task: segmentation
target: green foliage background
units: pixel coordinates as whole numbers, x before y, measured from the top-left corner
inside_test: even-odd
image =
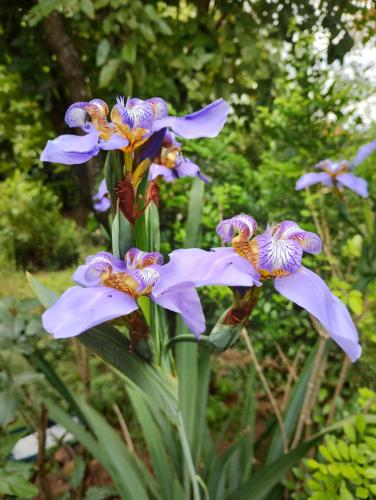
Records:
[[[318,272],[349,307],[359,328],[364,355],[352,371],[342,397],[355,406],[355,389],[362,385],[375,389],[376,296],[375,205],[376,182],[375,157],[370,157],[357,171],[369,182],[370,198],[364,201],[346,190],[346,215],[341,215],[337,201],[327,189],[314,189],[309,193],[293,191],[296,180],[322,158],[351,158],[359,146],[375,138],[376,124],[364,123],[357,104],[372,94],[372,86],[358,68],[350,80],[342,70],[341,63],[354,42],[375,44],[375,3],[328,0],[317,5],[313,0],[273,2],[267,1],[196,0],[145,1],[131,0],[41,0],[31,3],[24,0],[0,6],[0,259],[3,268],[31,266],[54,269],[75,263],[83,237],[97,247],[108,246],[108,239],[91,207],[91,195],[101,179],[104,157],[100,156],[87,165],[69,166],[42,164],[38,157],[48,139],[69,131],[63,121],[65,109],[73,102],[99,97],[111,104],[118,95],[144,97],[160,96],[169,102],[170,112],[181,114],[195,110],[221,96],[232,104],[232,113],[219,138],[184,142],[184,154],[196,162],[212,181],[205,189],[201,239],[203,249],[221,244],[214,230],[219,220],[244,211],[253,215],[261,227],[270,222],[294,218],[307,230],[316,231],[313,214],[318,213],[330,230],[333,258],[330,262],[326,255],[305,258],[304,263]],[[261,359],[277,359],[277,343],[291,360],[301,347],[306,356],[317,338],[307,314],[273,292],[268,286],[252,316],[250,331]],[[184,244],[190,178],[171,184],[161,183],[161,251],[166,254]],[[241,400],[245,392],[242,367],[225,366],[226,379],[217,368],[211,384],[215,396],[209,404],[209,420],[216,430],[233,413],[238,418],[236,406],[226,401]],[[315,426],[326,421],[343,354],[333,348],[326,381],[313,414]],[[218,287],[201,290],[209,330],[232,298],[227,290]],[[95,406],[102,411],[113,395],[103,388],[112,380],[108,373],[100,375],[94,366]],[[280,396],[284,372],[270,370],[271,385]],[[314,494],[316,486],[305,477],[305,493]],[[323,34],[328,42],[323,50],[317,48],[317,38]],[[337,488],[346,488],[338,478]],[[339,399],[338,412],[344,412]],[[65,378],[73,377],[66,369]]]

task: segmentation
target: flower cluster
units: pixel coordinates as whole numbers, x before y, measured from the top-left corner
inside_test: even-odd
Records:
[[[124,258],[118,258],[104,251],[88,258],[85,264],[78,267],[72,278],[78,285],[68,289],[43,316],[43,327],[57,339],[79,335],[100,324],[120,318],[133,328],[131,319],[139,307],[139,298],[147,297],[160,306],[179,314],[198,340],[205,331],[205,319],[196,287],[218,285],[231,287],[234,292],[234,307],[223,317],[224,324],[231,328],[244,324],[256,303],[266,279],[270,279],[279,293],[294,303],[304,308],[320,322],[334,341],[355,361],[361,354],[357,331],[349,313],[344,304],[334,296],[321,278],[302,264],[304,253],[316,254],[321,251],[322,241],[316,234],[300,228],[296,222],[289,220],[267,226],[264,231],[259,231],[255,219],[249,215],[241,214],[218,223],[217,233],[225,245],[208,251],[196,248],[175,250],[169,256],[169,262],[165,265],[163,257],[159,252],[145,252],[129,245],[117,254]],[[118,98],[110,114],[107,104],[100,99],[72,104],[67,111],[64,119],[70,127],[81,128],[84,135],[64,135],[48,142],[41,160],[73,164],[84,163],[102,150],[120,150],[124,155],[124,165],[116,172],[108,171],[93,199],[95,210],[104,211],[113,206],[117,214],[121,211],[132,226],[125,240],[134,240],[134,224],[139,214],[146,210],[151,196],[147,189],[140,193],[139,188],[141,179],[153,187],[158,176],[169,182],[184,176],[197,177],[207,181],[197,165],[184,156],[176,135],[184,138],[215,137],[222,129],[229,111],[229,105],[221,98],[197,112],[181,117],[168,116],[166,102],[159,97],[146,100]],[[326,160],[317,165],[321,172],[304,174],[297,183],[296,190],[321,182],[336,189],[345,185],[362,196],[367,197],[367,185],[365,180],[353,175],[352,170],[376,149],[375,141],[362,147],[352,162],[343,161],[336,163]],[[144,195],[143,209],[139,204]]]

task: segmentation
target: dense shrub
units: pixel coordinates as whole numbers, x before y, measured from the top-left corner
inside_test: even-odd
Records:
[[[57,196],[40,181],[27,180],[21,173],[17,172],[0,185],[0,259],[18,267],[33,269],[42,268],[59,269],[76,262],[78,256],[79,234],[74,222],[63,217],[60,212],[61,204]]]

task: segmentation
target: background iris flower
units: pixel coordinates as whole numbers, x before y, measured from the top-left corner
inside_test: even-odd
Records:
[[[339,187],[345,186],[364,198],[368,197],[367,180],[355,175],[351,172],[374,151],[376,150],[376,140],[361,147],[352,161],[343,160],[338,162],[334,162],[327,159],[319,162],[315,167],[322,172],[313,172],[305,174],[297,180],[295,189],[299,190],[312,185],[320,183],[329,186],[337,185]]]
[[[205,182],[209,182],[209,179],[201,173],[199,166],[183,155],[181,145],[176,139],[174,133],[167,131],[164,138],[163,145],[160,155],[154,160],[150,167],[148,180],[152,181],[161,175],[166,182],[172,182],[179,178],[186,177],[198,177]]]
[[[111,201],[109,197],[109,194],[107,186],[105,179],[103,179],[100,184],[97,193],[93,196],[94,206],[95,210],[99,212],[103,212],[107,211],[110,207],[111,205]]]

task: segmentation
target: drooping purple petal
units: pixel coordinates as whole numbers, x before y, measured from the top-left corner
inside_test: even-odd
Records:
[[[130,313],[138,308],[136,301],[125,293],[111,288],[105,287],[83,288],[78,286],[69,288],[58,300],[53,306],[46,310],[42,317],[43,327],[56,338],[66,338],[76,336],[95,326]]]
[[[101,277],[103,273],[114,272],[114,273],[121,272],[125,272],[127,268],[125,261],[118,259],[108,252],[100,252],[95,255],[89,256],[86,258],[85,265],[79,266],[73,275],[73,279],[76,283],[85,287],[94,287],[101,284]]]
[[[358,151],[354,159],[353,159],[351,163],[353,166],[357,166],[362,162],[371,154],[376,150],[376,140],[375,140],[361,147]]]
[[[96,130],[82,136],[74,135],[62,135],[53,140],[49,140],[41,155],[41,160],[47,162],[52,162],[66,164],[80,164],[85,162],[94,156],[98,154],[100,148],[98,144],[99,134]]]
[[[200,172],[200,170],[199,166],[187,158],[181,156],[177,158],[176,171],[179,178],[186,177],[194,177],[199,176]]]
[[[98,212],[106,212],[111,206],[111,202],[109,198],[108,197],[104,197],[98,200],[94,200],[94,209]]]
[[[346,173],[336,176],[339,183],[345,186],[366,199],[368,196],[368,190],[367,181],[360,177],[354,175],[350,173]]]
[[[286,271],[292,273],[296,271],[300,267],[303,253],[303,248],[298,241],[291,239],[279,239],[273,236],[270,228],[267,228],[265,232],[255,237],[258,244],[258,268],[269,271],[280,270]]]
[[[154,293],[150,296],[154,302],[165,308],[180,314],[188,327],[198,339],[206,328],[205,323],[205,319],[201,304],[200,299],[197,293],[194,289],[188,289],[186,290],[180,291],[173,293],[167,293],[161,296],[155,297]]]
[[[228,243],[231,242],[235,235],[236,229],[244,242],[245,241],[249,240],[252,236],[257,227],[257,223],[254,218],[248,215],[244,214],[240,214],[228,219],[226,219],[219,223],[216,229],[217,234],[219,235],[224,243]]]
[[[203,137],[216,137],[223,127],[230,109],[229,105],[223,99],[219,99],[205,107],[199,111],[189,114],[184,117],[176,117],[168,116],[164,118],[156,120],[153,125],[153,131],[157,131],[164,127],[169,127],[178,135],[187,139]]]
[[[103,179],[100,184],[98,188],[98,190],[95,196],[95,197],[99,199],[102,198],[108,194],[108,190],[107,186],[106,181],[107,180]]]
[[[201,174],[200,169],[197,165],[187,158],[183,157],[180,158],[178,157],[175,168],[169,168],[158,164],[152,163],[150,167],[148,180],[151,181],[159,176],[163,177],[165,181],[169,182],[173,182],[179,178],[188,177],[198,177],[205,181],[203,182],[208,182],[207,178]]]
[[[182,249],[174,251],[170,255],[170,261],[160,269],[160,278],[158,282],[154,287],[153,292],[154,296],[159,296],[167,292],[173,292],[189,288],[210,285],[243,286],[249,287],[254,285],[260,286],[260,275],[248,261],[234,252],[232,248],[224,248],[216,248],[211,251],[207,251],[199,249]]]
[[[332,338],[347,354],[353,362],[357,360],[361,353],[361,348],[358,342],[358,336],[357,331],[350,315],[344,304],[336,297],[331,292],[323,280],[309,269],[302,267],[298,272],[287,277],[274,279],[274,284],[277,291],[290,300],[305,309],[319,320]]]
[[[176,173],[175,175],[174,169],[169,168],[159,164],[153,163],[150,166],[149,174],[148,177],[148,181],[152,181],[156,179],[158,176],[162,176],[166,182],[172,182],[176,180],[177,178]]]
[[[94,206],[95,210],[99,212],[103,212],[107,211],[110,207],[111,206],[111,202],[108,196],[108,191],[105,179],[103,179],[100,184],[97,193],[93,196]]]
[[[295,189],[300,190],[304,188],[318,183],[322,183],[329,186],[333,186],[333,182],[329,174],[325,172],[316,173],[308,173],[299,178],[296,184]]]

